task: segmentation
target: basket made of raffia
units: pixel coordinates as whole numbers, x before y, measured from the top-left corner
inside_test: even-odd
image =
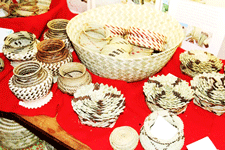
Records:
[[[93,73],[99,76],[112,79],[117,79],[126,81],[131,82],[141,80],[153,75],[163,68],[173,55],[179,45],[182,41],[184,37],[183,31],[181,26],[178,21],[167,14],[161,12],[144,5],[120,4],[114,4],[96,8],[80,14],[70,20],[67,26],[67,33],[75,48],[76,53],[83,64]],[[165,51],[150,56],[146,56],[139,58],[126,59],[120,58],[116,58],[109,56],[103,55],[80,47],[76,40],[76,34],[81,30],[84,23],[87,22],[96,22],[96,24],[105,24],[112,25],[120,27],[128,28],[131,26],[153,31],[163,34],[167,37],[167,48]]]

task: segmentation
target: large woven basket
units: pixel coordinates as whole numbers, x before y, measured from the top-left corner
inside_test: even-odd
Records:
[[[95,8],[80,14],[70,20],[67,26],[67,33],[72,43],[79,58],[84,65],[93,73],[99,76],[112,79],[117,79],[126,81],[131,82],[141,80],[153,75],[162,69],[171,58],[179,45],[182,41],[184,37],[184,34],[181,26],[178,21],[167,14],[151,8],[147,6],[143,5],[125,4],[114,4]],[[167,36],[167,49],[163,52],[155,54],[150,56],[146,56],[141,58],[136,58],[128,59],[116,58],[97,53],[87,49],[81,48],[76,40],[76,34],[81,30],[84,23],[88,22],[95,22],[102,25],[107,24],[127,28],[131,26],[146,29],[160,33]]]

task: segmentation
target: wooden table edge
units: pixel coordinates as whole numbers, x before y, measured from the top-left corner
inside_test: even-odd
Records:
[[[85,144],[76,139],[71,135],[64,130],[63,129],[58,123],[56,120],[56,117],[51,117],[43,115],[35,116],[29,116],[21,115],[13,113],[8,113],[0,111],[0,116],[8,118],[8,119],[12,119],[19,123],[26,128],[42,139],[53,145],[54,145],[55,148],[61,148],[71,150],[90,150],[92,149]]]

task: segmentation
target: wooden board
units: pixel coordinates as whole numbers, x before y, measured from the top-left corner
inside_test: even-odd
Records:
[[[57,122],[55,117],[53,118],[46,116],[42,115],[38,116],[27,116],[10,113],[0,112],[1,114],[0,116],[7,117],[5,118],[13,119],[31,131],[38,136],[43,140],[45,140],[54,146],[56,147],[54,148],[61,149],[61,148],[65,149],[74,150],[72,149],[79,150],[92,150],[88,146],[76,139],[71,135],[69,134],[64,130],[63,130]]]

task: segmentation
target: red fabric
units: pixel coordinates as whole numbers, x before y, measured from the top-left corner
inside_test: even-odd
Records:
[[[114,128],[121,126],[130,126],[134,128],[140,134],[140,129],[143,125],[144,120],[151,112],[148,108],[146,104],[145,99],[143,92],[143,86],[147,79],[140,81],[131,83],[127,83],[123,81],[114,80],[102,78],[92,74],[93,83],[97,83],[95,82],[111,85],[119,90],[124,94],[126,103],[126,107],[124,113],[120,115],[114,127],[112,128],[99,128],[82,125],[79,121],[77,114],[73,110],[71,104],[71,100],[72,96],[67,96],[66,101],[64,101],[63,107],[59,111],[57,116],[57,120],[61,127],[66,131],[71,134],[76,138],[87,145],[94,150],[106,150],[112,149],[109,142],[109,138],[110,134]],[[225,132],[225,128],[222,127],[225,122],[225,115],[218,116],[203,109],[197,106],[192,102],[190,102],[187,109],[185,113],[178,115],[183,120],[184,124],[185,143],[182,150],[185,150],[187,145],[200,139],[206,136],[210,138],[218,149],[224,149],[225,145],[225,138],[223,135]],[[178,48],[176,52],[172,58],[164,68],[158,73],[156,75],[166,74],[170,73],[180,78],[189,82],[192,78],[186,75],[182,74],[179,68],[180,63],[179,58],[179,54],[185,50]],[[137,150],[141,150],[143,149],[139,141]]]
[[[72,13],[68,9],[66,0],[52,0],[49,11],[43,14],[29,17],[25,17],[9,18],[1,18],[0,21],[0,27],[3,28],[7,28],[12,29],[15,31],[13,32],[23,31],[27,31],[33,33],[39,38],[42,34],[45,28],[47,28],[46,24],[49,21],[56,18],[65,18],[70,19],[76,15]]]
[[[6,57],[1,53],[0,52],[0,56],[4,61],[5,65],[5,69],[1,72],[0,73],[0,96],[1,94],[0,103],[0,111],[11,112],[13,112],[19,114],[31,116],[40,115],[46,115],[51,117],[55,117],[58,111],[58,108],[62,105],[64,98],[62,95],[61,91],[57,88],[57,84],[52,85],[53,96],[52,100],[46,105],[40,108],[36,109],[27,109],[23,107],[18,105],[19,101],[13,94],[10,90],[8,84],[9,79],[12,77],[13,73],[12,71],[13,69]],[[35,34],[38,39],[41,39],[43,33],[47,28],[46,24],[49,21],[56,18],[61,18],[70,19],[76,15],[70,12],[67,6],[67,4],[66,0],[52,0],[52,2],[50,6],[50,10],[46,13],[39,15],[30,17],[8,18],[1,18],[0,21],[0,27],[3,28],[13,29],[15,31],[13,32],[23,31],[27,31]]]
[[[121,81],[102,78],[91,73],[93,83],[102,83],[114,86],[124,94],[126,101],[126,107],[124,113],[120,115],[118,120],[113,128],[95,128],[84,125],[80,123],[76,113],[72,110],[71,101],[72,96],[62,93],[57,87],[57,83],[52,86],[53,98],[48,104],[41,108],[30,110],[22,107],[18,105],[19,100],[13,95],[8,86],[8,81],[12,75],[12,67],[7,59],[0,52],[0,56],[5,61],[5,68],[3,72],[0,72],[0,111],[11,112],[30,116],[41,115],[47,115],[53,117],[58,113],[57,118],[58,123],[69,133],[82,142],[88,145],[94,150],[105,150],[112,149],[109,143],[109,135],[114,128],[127,125],[132,127],[139,133],[145,119],[151,112],[146,105],[143,92],[143,86],[147,79],[138,82],[128,83]],[[225,130],[224,126],[225,120],[225,115],[219,116],[202,109],[191,102],[188,106],[187,110],[182,114],[178,116],[183,120],[184,124],[185,143],[182,150],[185,150],[187,145],[200,139],[206,136],[210,138],[217,148],[221,150],[225,148],[225,135],[224,137]],[[46,25],[48,21],[57,18],[61,18],[70,19],[76,15],[70,12],[67,7],[66,0],[52,0],[50,11],[41,15],[32,17],[0,19],[0,27],[12,29],[16,32],[24,30],[35,34],[37,38],[41,39],[43,32],[47,29]],[[180,63],[179,60],[179,54],[184,51],[178,47],[178,49],[172,58],[168,63],[158,74],[165,74],[171,73],[176,76],[189,82],[191,78],[182,74],[179,68]],[[79,61],[75,53],[73,53],[74,61]],[[136,150],[142,150],[140,142]],[[225,63],[224,59],[223,63]]]
[[[3,71],[1,72],[0,73],[0,93],[1,97],[0,102],[0,111],[9,112],[13,112],[19,114],[31,116],[40,115],[46,115],[52,117],[54,117],[56,114],[58,110],[59,104],[60,106],[63,101],[63,97],[61,95],[61,91],[58,89],[56,84],[54,84],[51,90],[53,93],[53,97],[49,103],[40,108],[36,109],[28,109],[23,107],[19,105],[19,101],[16,97],[10,90],[8,84],[9,80],[12,76],[13,74],[13,70],[12,72],[13,67],[10,64],[10,63],[3,54],[4,53],[0,53],[0,57],[4,60],[5,67]]]

